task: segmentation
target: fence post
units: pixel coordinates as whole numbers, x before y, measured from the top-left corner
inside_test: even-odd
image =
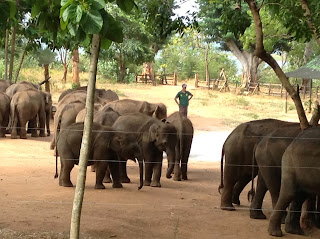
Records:
[[[195,74],[195,88],[198,88],[198,74]]]
[[[175,85],[176,87],[177,83],[177,76],[176,72],[174,72],[173,81],[173,85]]]
[[[280,95],[282,99],[283,89],[283,84],[281,84],[281,90]]]
[[[286,90],[285,97],[285,113],[287,113],[288,99],[287,101],[288,97],[288,93]]]
[[[136,73],[135,78],[136,83],[138,83],[138,77]]]
[[[269,90],[268,94],[270,97],[271,91],[271,83],[269,83]]]

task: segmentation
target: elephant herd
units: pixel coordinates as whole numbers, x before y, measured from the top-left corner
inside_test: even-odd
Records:
[[[295,234],[304,234],[300,224],[302,205],[306,200],[315,208],[317,204],[314,199],[316,195],[320,195],[320,179],[319,175],[320,161],[320,149],[319,145],[320,135],[320,126],[314,126],[302,131],[299,124],[272,119],[262,119],[248,122],[241,124],[233,130],[226,140],[222,148],[221,167],[221,183],[218,189],[221,194],[221,209],[226,210],[235,210],[234,204],[240,205],[239,195],[247,184],[257,176],[257,185],[250,208],[250,217],[256,219],[267,219],[262,210],[262,206],[265,194],[269,190],[272,200],[273,212],[270,218],[268,231],[271,236],[282,236],[281,223],[285,221],[285,232]],[[316,226],[318,222],[319,218],[316,213],[313,217]],[[254,193],[253,187],[247,196]],[[225,157],[225,164],[223,168],[223,157]]]
[[[144,186],[161,187],[160,181],[162,170],[163,152],[166,152],[168,163],[166,177],[170,179],[173,172],[175,181],[187,180],[187,165],[193,137],[193,126],[190,120],[176,112],[167,117],[167,107],[161,103],[152,103],[129,99],[120,100],[116,93],[110,90],[96,89],[95,97],[92,139],[89,145],[89,159],[88,163],[96,173],[96,189],[105,189],[103,183],[112,182],[114,188],[122,187],[122,183],[130,183],[131,181],[127,174],[126,164],[128,159],[139,162],[140,181],[139,190]],[[82,140],[82,132],[84,128],[86,89],[79,90],[67,90],[60,95],[54,118],[54,136],[50,144],[50,149],[55,149],[56,161],[56,172],[55,177],[59,177],[59,186],[72,187],[73,185],[70,179],[70,174],[75,164],[79,163],[80,148]],[[59,155],[61,166],[60,175],[58,174],[57,159]]]
[[[16,139],[20,134],[20,138],[25,139],[27,136],[26,124],[28,123],[28,130],[30,130],[32,138],[37,136],[44,137],[45,136],[45,129],[47,129],[47,135],[50,136],[50,129],[49,124],[51,113],[52,103],[51,94],[46,92],[41,91],[41,86],[29,82],[23,81],[16,84],[10,84],[6,81],[0,79],[0,122],[1,128],[0,137],[4,137],[8,130],[11,134],[11,138]],[[40,132],[38,135],[38,129]]]

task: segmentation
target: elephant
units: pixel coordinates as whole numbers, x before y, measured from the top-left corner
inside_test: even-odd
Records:
[[[0,92],[6,92],[6,89],[11,85],[9,81],[1,79],[0,82]]]
[[[58,102],[57,109],[64,106],[65,105],[69,104],[70,102],[77,101],[81,101],[85,103],[86,102],[87,92],[85,91],[75,91],[71,93],[70,93],[65,96]],[[105,105],[106,103],[110,101],[111,100],[101,98],[95,95],[94,98],[94,102],[101,105]]]
[[[57,110],[54,117],[54,136],[51,141],[50,148],[52,151],[55,147],[55,142],[58,135],[61,130],[62,129],[76,122],[76,118],[78,113],[83,109],[85,109],[85,102],[77,100],[73,101],[66,105],[60,106]]]
[[[263,137],[256,145],[254,150],[253,161],[255,161],[259,168],[256,191],[250,206],[250,218],[259,219],[266,219],[265,214],[261,211],[264,196],[269,189],[271,196],[273,208],[278,200],[280,190],[281,180],[281,165],[282,157],[286,149],[297,135],[301,132],[300,123],[292,123],[284,126],[275,130],[269,134]]]
[[[119,116],[120,118],[120,114],[112,109],[113,108],[108,107],[104,107],[98,111],[94,114],[94,119],[93,121],[102,125],[108,126],[112,126],[117,119]]]
[[[98,97],[112,101],[119,100],[119,96],[113,91],[109,89],[108,90],[102,89],[95,89],[95,95]],[[69,89],[61,93],[60,98],[59,96],[58,102],[60,102],[63,97],[71,93],[76,93],[80,91],[82,91],[86,92],[87,90],[87,86],[83,86],[85,87],[80,87],[77,89]]]
[[[14,94],[20,91],[31,89],[41,90],[41,89],[40,85],[37,85],[33,83],[25,81],[21,81],[21,82],[14,84],[10,85],[5,91],[7,95],[11,98],[12,98]]]
[[[257,142],[264,136],[276,129],[291,123],[274,119],[262,119],[243,123],[236,127],[227,138],[222,148],[221,165],[221,182],[218,189],[220,191],[223,187],[221,198],[221,204],[220,206],[222,210],[235,210],[235,209],[232,203],[240,205],[239,196],[243,189],[251,180],[251,179],[257,175],[258,171],[256,167],[252,171],[252,160],[254,148]],[[223,170],[223,158],[225,154],[225,167]]]
[[[128,132],[135,136],[142,150],[142,153],[145,164],[145,177],[144,186],[161,187],[160,179],[161,175],[163,156],[163,151],[166,151],[168,162],[168,169],[166,174],[166,178],[170,178],[174,168],[175,160],[175,148],[177,141],[177,131],[175,127],[156,118],[140,113],[133,113],[129,114],[123,115],[116,120],[112,127],[116,130],[123,132]],[[122,158],[121,161],[120,172],[121,182],[131,182],[127,175],[126,166],[126,158]]]
[[[121,188],[122,185],[119,179],[119,157],[124,157],[138,160],[140,172],[140,184],[138,188],[140,190],[143,186],[143,163],[141,150],[134,136],[117,132],[111,127],[103,126],[93,122],[92,129],[91,145],[90,145],[88,166],[95,164],[96,166],[96,180],[95,189],[105,189],[103,179],[108,166],[110,170],[113,180],[113,188]],[[84,125],[84,123],[75,123],[62,130],[57,138],[56,170],[55,178],[58,177],[57,160],[58,155],[60,156],[61,166],[59,181],[59,186],[72,187],[73,185],[70,179],[70,173],[75,164],[79,164],[79,157]]]
[[[282,236],[281,225],[281,221],[283,213],[290,204],[289,210],[285,225],[285,230],[287,233],[298,234],[304,234],[299,222],[301,211],[301,206],[305,199],[311,195],[320,195],[320,180],[319,176],[320,160],[320,150],[319,146],[320,132],[320,127],[312,127],[301,132],[292,142],[285,151],[282,158],[282,164],[281,169],[282,173],[281,178],[281,184],[279,198],[271,215],[268,230],[269,234],[273,236]]]
[[[17,128],[18,122],[21,126],[20,133],[20,138],[26,139],[26,130],[25,126],[28,121],[32,122],[32,125],[30,125],[32,128],[31,136],[36,137],[38,136],[36,128],[37,124],[36,120],[38,115],[39,121],[40,133],[40,137],[45,137],[45,125],[47,128],[47,135],[50,135],[50,129],[49,125],[52,103],[51,95],[52,94],[33,89],[28,89],[30,90],[21,91],[14,94],[11,100],[10,107],[10,116],[9,129],[12,129],[11,136],[13,139],[17,138]]]
[[[6,126],[7,128],[9,122],[10,106],[10,98],[5,93],[1,92],[0,93],[0,128],[1,126],[0,133],[0,137],[5,137],[6,130]]]
[[[85,108],[80,111],[79,112],[76,117],[76,122],[84,122],[84,121],[86,114],[86,108]],[[96,114],[102,107],[102,105],[98,103],[95,103],[94,106],[94,114]]]
[[[177,142],[175,150],[176,154],[176,163],[174,169],[174,176],[173,180],[177,181],[181,181],[181,176],[183,180],[188,180],[187,172],[187,168],[188,160],[192,143],[194,131],[192,121],[186,117],[182,116],[179,112],[175,112],[169,116],[166,120],[168,122],[174,126],[175,126],[176,130],[177,130],[178,142]]]
[[[146,101],[141,101],[129,99],[124,99],[122,100],[112,101],[106,104],[106,107],[110,107],[111,108],[117,112],[122,115],[129,113],[136,113],[138,112],[143,113],[149,116],[153,116],[159,119],[163,119],[167,118],[167,109],[165,105],[161,103],[156,104],[154,103],[150,103]]]

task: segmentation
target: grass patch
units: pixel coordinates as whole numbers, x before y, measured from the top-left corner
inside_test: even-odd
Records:
[[[247,113],[243,115],[248,117],[257,120],[255,119],[259,119],[259,115],[255,113],[251,113],[253,112],[249,113]]]
[[[243,106],[249,106],[250,102],[246,99],[243,97],[238,97],[236,98],[231,100],[233,104]]]

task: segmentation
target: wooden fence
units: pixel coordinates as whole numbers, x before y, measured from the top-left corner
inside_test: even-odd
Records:
[[[165,85],[177,85],[177,74],[175,73],[171,74],[168,74],[154,75],[154,80],[152,80],[152,76],[150,74],[140,75],[136,75],[135,78],[136,83],[142,83],[156,85],[162,84]]]

